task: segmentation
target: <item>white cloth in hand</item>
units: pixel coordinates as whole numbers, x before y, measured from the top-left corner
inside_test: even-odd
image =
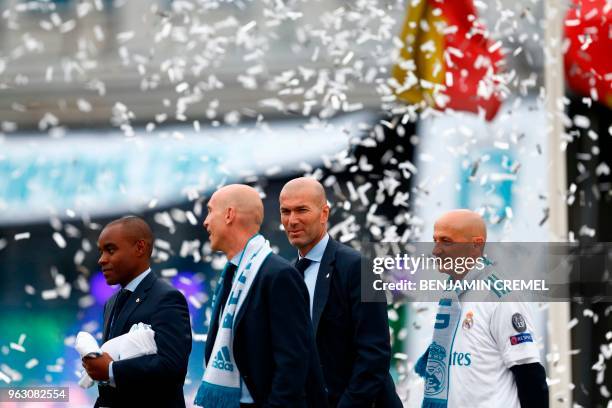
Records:
[[[157,347],[154,338],[155,333],[150,326],[142,323],[138,323],[133,325],[128,333],[122,335],[111,339],[99,347],[94,337],[90,334],[86,332],[79,332],[76,339],[75,347],[82,358],[89,355],[100,355],[104,352],[108,353],[114,361],[121,360],[153,354],[157,354]],[[85,371],[83,371],[79,384],[82,388],[88,388],[93,385],[93,381]]]
[[[75,345],[75,349],[79,352],[81,359],[86,356],[96,357],[102,354],[103,352],[94,337],[89,333],[81,331],[77,335]],[[88,388],[93,385],[93,381],[86,372],[87,371],[82,370],[81,377],[78,383],[82,388]]]
[[[133,325],[128,333],[122,335],[109,340],[101,346],[102,351],[106,352],[115,360],[119,360],[157,353],[157,347],[153,337],[155,333],[149,326],[142,323],[138,323]]]

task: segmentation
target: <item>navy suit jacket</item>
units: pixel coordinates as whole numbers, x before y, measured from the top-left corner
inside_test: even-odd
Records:
[[[96,403],[96,407],[129,407],[145,406],[168,407],[185,407],[183,388],[192,344],[190,319],[187,304],[183,294],[151,272],[143,279],[129,298],[113,325],[116,335],[127,333],[133,324],[141,322],[150,325],[155,332],[155,340],[158,350],[157,354],[144,356],[113,362],[113,371],[116,387],[104,385],[99,386],[99,397]],[[116,293],[106,302],[104,310],[104,339],[108,341],[110,317],[117,295]]]
[[[322,375],[319,366],[309,313],[309,302],[308,291],[299,272],[280,256],[271,253],[262,264],[240,309],[234,323],[234,334],[233,351],[237,367],[257,407],[301,408],[306,407],[324,408],[328,405]],[[212,313],[205,349],[206,362],[210,359],[219,324],[220,305],[218,301]]]
[[[403,407],[389,372],[390,367],[391,351],[386,302],[361,302],[361,256],[359,252],[330,238],[322,258],[317,278],[313,303],[313,323],[320,360],[329,395],[330,406],[346,408],[373,407]]]

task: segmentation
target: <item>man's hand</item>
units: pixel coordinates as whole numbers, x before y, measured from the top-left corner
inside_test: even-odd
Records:
[[[95,357],[85,357],[82,359],[83,365],[88,374],[93,380],[100,381],[109,381],[109,365],[113,360],[109,354],[105,352],[101,356]]]

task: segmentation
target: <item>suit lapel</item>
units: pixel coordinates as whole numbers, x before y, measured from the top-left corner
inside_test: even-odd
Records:
[[[327,301],[329,295],[330,285],[334,268],[337,242],[330,237],[322,258],[320,267],[317,276],[314,295],[313,304],[312,319],[315,336],[317,332],[319,322]]]
[[[110,333],[117,335],[122,334],[125,326],[130,316],[145,299],[148,291],[157,278],[153,272],[150,272],[137,287],[135,291],[130,296],[114,324]]]
[[[108,301],[106,307],[104,311],[103,339],[105,342],[108,338],[109,332],[109,324],[110,316],[112,311],[119,292],[116,292]]]
[[[205,347],[205,358],[208,363],[214,344],[214,342],[218,328],[219,320],[219,316],[221,308],[221,304],[217,301],[211,313],[210,321],[208,331]],[[215,300],[221,295],[221,289],[222,285],[217,284],[215,289],[215,293],[213,297]]]

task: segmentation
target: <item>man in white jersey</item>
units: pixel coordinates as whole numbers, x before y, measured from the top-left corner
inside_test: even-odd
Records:
[[[505,408],[548,407],[548,390],[545,370],[541,363],[531,311],[531,304],[518,301],[510,295],[496,291],[491,291],[492,301],[474,301],[469,291],[446,292],[439,303],[432,343],[417,363],[416,370],[426,380],[422,408],[469,407],[501,407]],[[486,238],[486,226],[479,214],[466,210],[454,210],[443,215],[436,222],[434,228],[434,256],[444,259],[463,257],[477,258],[482,257]],[[459,274],[449,268],[440,270],[455,280],[491,279],[493,268],[473,269],[467,273]]]

